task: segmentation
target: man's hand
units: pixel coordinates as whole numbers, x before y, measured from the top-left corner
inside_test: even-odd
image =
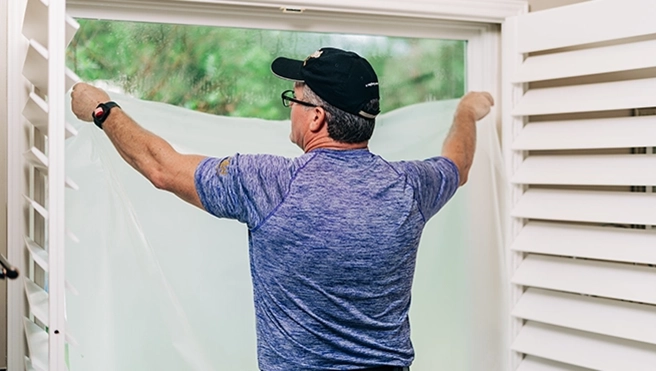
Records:
[[[93,120],[92,114],[96,107],[101,103],[105,103],[111,100],[108,94],[104,90],[85,83],[78,83],[73,86],[71,93],[71,109],[78,119],[89,122]]]
[[[454,121],[448,134],[444,142],[441,155],[452,160],[458,168],[460,179],[460,185],[465,184],[473,161],[476,144],[476,122],[482,119],[489,113],[494,102],[493,96],[486,92],[470,92],[465,95],[459,103],[454,116]]]
[[[486,92],[469,92],[460,101],[457,108],[456,114],[464,113],[472,115],[474,120],[478,121],[485,117],[490,111],[492,106],[494,105],[494,100],[490,93]]]

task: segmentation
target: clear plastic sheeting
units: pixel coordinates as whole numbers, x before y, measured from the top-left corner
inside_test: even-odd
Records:
[[[122,160],[104,133],[92,124],[77,121],[69,111],[67,120],[79,130],[79,135],[67,140],[67,173],[78,182],[79,191],[66,190],[66,221],[68,230],[74,230],[80,241],[66,244],[66,275],[78,290],[80,295],[67,297],[68,325],[79,345],[70,347],[70,371],[163,370],[257,370],[254,316],[248,258],[247,227],[235,221],[218,219],[167,193],[158,190]],[[500,207],[504,193],[500,151],[494,125],[479,124],[478,151],[468,184],[426,225],[419,251],[411,312],[412,336],[417,355],[412,371],[452,370],[456,371],[505,370],[506,344],[504,265]],[[141,125],[169,141],[178,151],[220,157],[240,153],[268,153],[294,157],[301,151],[288,141],[289,122],[215,116],[113,94],[113,98]],[[370,149],[389,160],[419,159],[438,155],[458,101],[440,101],[409,106],[380,116]]]

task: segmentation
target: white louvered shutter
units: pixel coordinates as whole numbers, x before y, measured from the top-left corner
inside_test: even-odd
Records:
[[[66,0],[12,0],[12,12],[22,17],[10,17],[10,28],[20,32],[11,50],[24,50],[17,63],[9,65],[9,72],[22,75],[14,80],[13,91],[19,95],[12,100],[10,110],[18,112],[8,124],[12,126],[9,140],[24,146],[22,160],[9,169],[9,173],[16,181],[8,211],[10,254],[22,272],[20,289],[11,290],[9,299],[12,304],[9,321],[9,370],[66,371],[66,344],[75,342],[66,330],[65,301],[66,290],[75,291],[65,282],[64,247],[66,236],[64,207],[65,187],[76,189],[76,184],[65,176],[65,138],[76,134],[75,130],[64,122],[65,95],[76,79],[75,75],[65,67],[65,49],[79,26],[72,18],[65,16]],[[76,238],[68,232],[70,238]]]
[[[574,370],[636,371],[656,371],[656,228],[656,153],[656,115],[656,85],[656,0],[597,0],[510,18],[503,24],[504,74],[504,150],[511,187],[511,225],[509,229],[513,370],[529,371]]]

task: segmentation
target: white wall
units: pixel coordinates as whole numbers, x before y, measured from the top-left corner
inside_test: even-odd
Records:
[[[528,0],[530,11],[533,12],[561,6],[573,4],[582,2],[590,0]]]
[[[3,57],[0,60],[0,180],[0,253],[7,256],[6,216],[7,196],[7,129],[7,57],[8,53],[0,52]],[[6,334],[7,322],[7,304],[6,281],[0,279],[0,298],[4,298],[0,302],[0,344],[0,369],[7,366],[7,338]],[[0,51],[5,51],[7,47],[7,26],[8,22],[7,15],[8,2],[2,1],[0,5]]]

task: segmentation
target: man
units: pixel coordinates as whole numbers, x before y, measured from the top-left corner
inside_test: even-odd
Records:
[[[290,159],[268,155],[237,155],[221,159],[179,154],[167,142],[142,128],[110,100],[104,91],[85,84],[77,84],[72,91],[72,109],[79,119],[96,122],[107,134],[122,157],[157,187],[174,193],[186,201],[219,217],[236,219],[248,225],[251,269],[255,304],[259,368],[264,371],[337,370],[399,371],[408,369],[414,358],[408,316],[417,249],[423,226],[466,181],[473,159],[476,136],[475,122],[488,114],[493,101],[489,93],[468,93],[459,103],[451,130],[444,143],[442,157],[410,162],[387,162],[367,149],[379,108],[378,77],[367,61],[354,53],[332,48],[323,48],[302,61],[278,57],[272,64],[272,71],[278,76],[295,82],[294,89],[282,93],[283,104],[291,108],[291,140],[306,152],[298,158]]]

